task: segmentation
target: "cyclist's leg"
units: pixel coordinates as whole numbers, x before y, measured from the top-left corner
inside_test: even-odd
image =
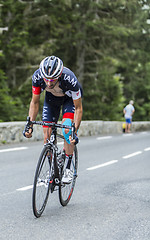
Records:
[[[55,122],[53,121],[57,122],[59,117],[61,105],[61,101],[59,100],[62,100],[58,97],[53,96],[52,94],[47,92],[46,94],[44,103],[43,108],[43,112],[42,116],[43,122]],[[52,131],[50,127],[44,126],[43,127],[44,138],[44,142],[45,144],[50,137],[51,133],[51,131]]]
[[[77,175],[78,159],[78,155],[77,148],[75,145],[74,152],[71,162],[71,165],[72,179],[69,180],[69,182],[64,181],[64,179],[63,177],[62,179],[62,183],[59,188],[59,199],[62,206],[66,206],[70,200],[73,193],[73,192],[75,185]],[[64,178],[64,174],[63,176]],[[68,183],[70,184],[67,184]]]
[[[70,144],[69,136],[71,135],[71,130],[69,129],[61,129],[63,130],[64,140],[64,147],[66,156],[65,157],[64,174],[63,172],[62,182],[66,183],[70,183],[73,179],[76,171],[75,170],[74,166],[73,159],[75,159],[75,156],[73,155],[74,149],[75,146]],[[68,97],[65,102],[64,102],[62,111],[63,115],[63,119],[62,122],[64,125],[68,125],[71,126],[71,125],[74,120],[74,116],[75,108],[72,99]]]
[[[71,124],[74,120],[74,115],[75,109],[72,98],[66,97],[66,98],[63,105],[62,112],[63,116],[62,123],[66,124],[64,125],[70,125],[68,124],[72,125]],[[69,137],[70,133],[71,135],[71,130],[67,129],[63,129],[63,134],[65,138],[64,144],[64,148],[67,155],[72,155],[74,150],[74,146],[70,144]]]
[[[59,194],[61,204],[64,206],[68,203],[72,194],[74,188],[75,180],[77,176],[77,148],[73,145],[70,144],[69,136],[71,135],[71,130],[69,129],[63,129],[63,134],[65,139],[64,142],[64,147],[66,156],[65,157],[65,162],[63,170],[62,181],[62,186],[60,189],[60,196]],[[67,98],[63,105],[62,114],[63,112],[63,119],[62,121],[64,125],[67,125],[71,126],[71,125],[74,120],[74,116],[75,108],[73,102],[71,98]],[[65,183],[65,188],[64,186]]]

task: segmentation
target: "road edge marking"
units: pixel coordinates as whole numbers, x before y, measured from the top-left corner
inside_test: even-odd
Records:
[[[33,188],[33,185],[30,185],[28,186],[16,189],[16,191],[25,191]]]
[[[25,150],[29,148],[27,147],[19,147],[17,148],[12,148],[4,149],[0,150],[0,154],[2,152],[8,152],[12,151]]]
[[[133,153],[122,157],[124,159],[130,158],[143,153],[141,152],[143,151],[138,151]]]
[[[89,170],[94,170],[99,168],[107,166],[118,162],[118,160],[113,160],[102,164],[91,167],[90,167],[85,170],[91,171]]]
[[[144,151],[150,151],[150,147],[146,148],[145,147]]]

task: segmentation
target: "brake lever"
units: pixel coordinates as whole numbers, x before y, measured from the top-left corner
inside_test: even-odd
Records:
[[[25,123],[30,124],[30,118],[31,117],[27,116],[27,122]]]
[[[26,125],[23,131],[23,136],[26,137],[25,132],[28,132],[31,124],[30,117],[28,116],[27,118]],[[33,129],[32,127],[32,131],[33,133]]]
[[[33,127],[31,127],[32,123],[32,121],[30,121],[30,117],[28,115],[26,125],[29,131],[30,127],[32,130],[33,133]],[[27,130],[27,132],[28,132],[28,131]]]

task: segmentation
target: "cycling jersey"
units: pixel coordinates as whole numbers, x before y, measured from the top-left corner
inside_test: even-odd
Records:
[[[76,77],[74,73],[69,69],[65,67],[64,66],[63,71],[61,76],[58,80],[58,84],[52,89],[49,89],[46,85],[42,76],[41,75],[40,69],[37,69],[34,73],[32,79],[32,91],[33,93],[38,95],[39,94],[44,90],[48,91],[46,92],[51,92],[54,96],[61,97],[66,95],[74,100],[79,99],[82,95],[82,90],[81,86]]]
[[[75,107],[73,101],[74,100],[79,99],[82,95],[82,88],[75,75],[71,70],[65,67],[64,66],[62,74],[54,88],[51,89],[47,87],[46,83],[41,75],[40,69],[37,69],[34,73],[32,79],[32,92],[37,95],[38,95],[44,90],[46,90],[45,100],[44,101],[42,118],[44,122],[51,122],[56,121],[57,123],[60,114],[61,106],[62,108],[62,112],[63,118],[75,119],[74,118]]]

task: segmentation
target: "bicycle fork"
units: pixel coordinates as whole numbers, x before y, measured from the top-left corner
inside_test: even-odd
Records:
[[[56,153],[54,153],[52,161],[51,169],[52,173],[49,181],[51,192],[53,192],[55,188],[55,186],[59,186],[61,182],[59,171],[59,166],[58,168]]]

